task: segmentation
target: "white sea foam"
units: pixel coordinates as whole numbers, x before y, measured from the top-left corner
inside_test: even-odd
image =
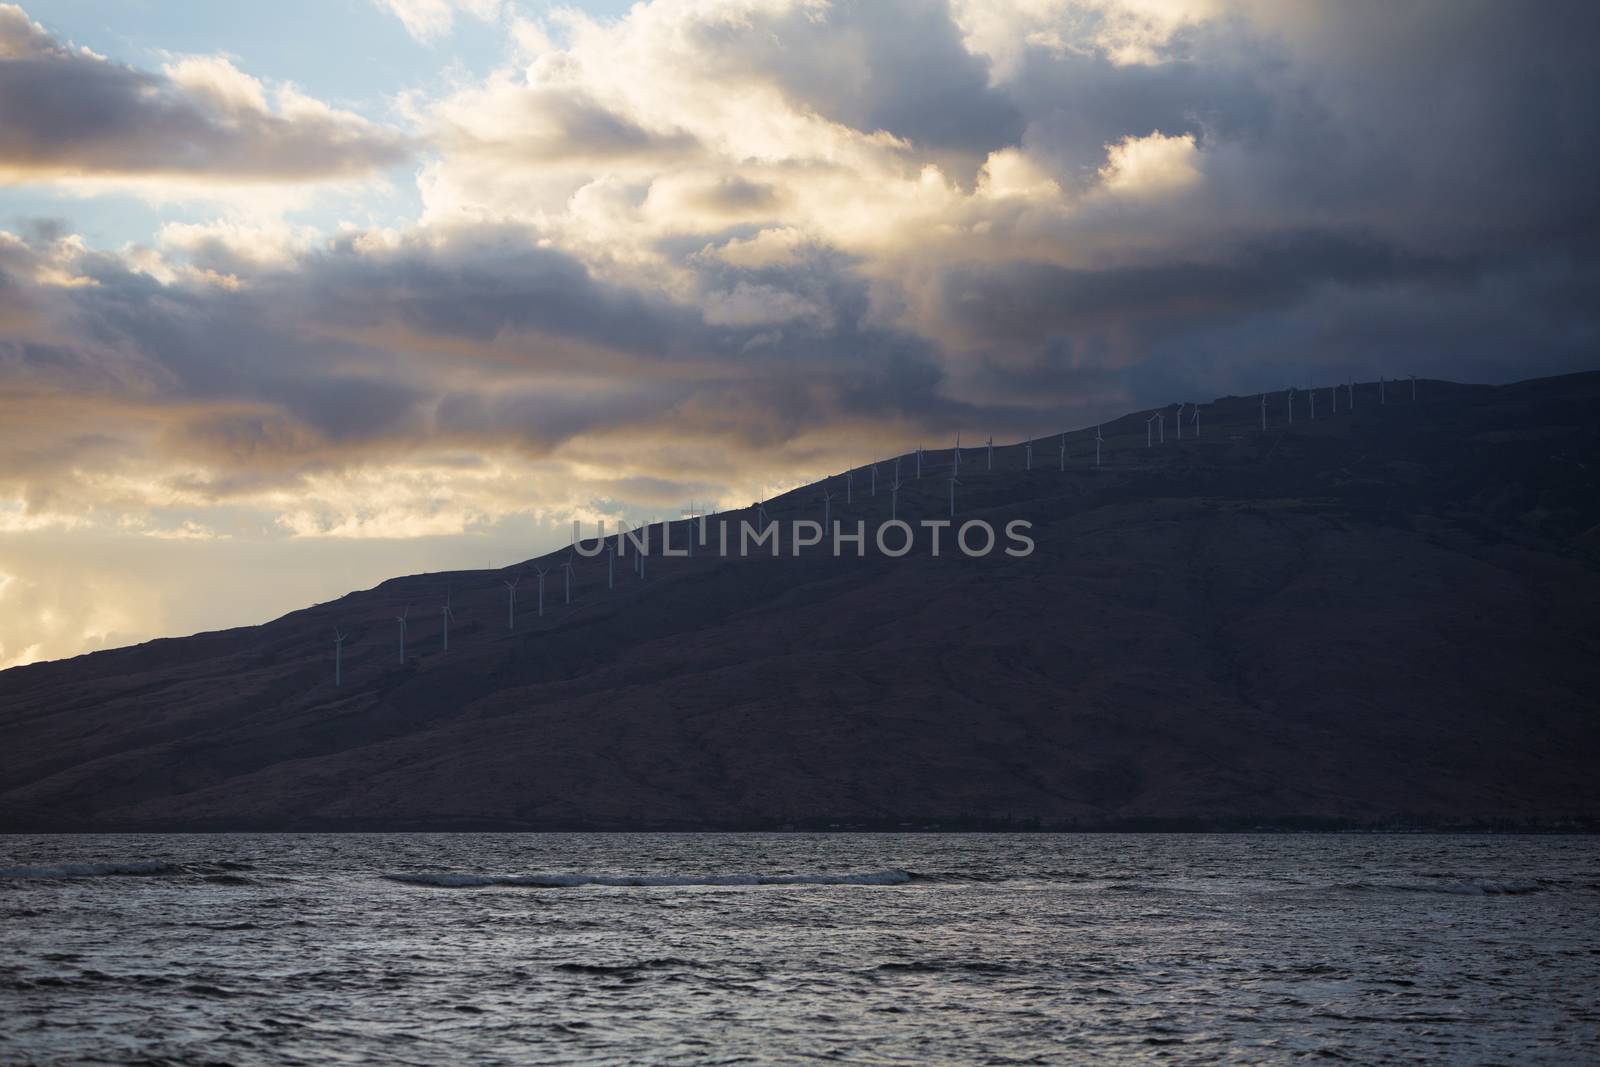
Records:
[[[889,886],[909,883],[913,877],[909,872],[896,868],[863,873],[764,875],[745,874],[725,875],[614,875],[579,873],[562,874],[544,873],[518,875],[417,872],[386,874],[385,878],[404,883],[446,888],[465,888],[495,886],[513,886],[547,888],[567,888],[589,886],[637,887],[666,886],[858,885],[865,886]]]
[[[179,870],[175,865],[161,861],[143,861],[84,863],[71,863],[43,866],[0,868],[0,880],[37,880],[161,874]]]

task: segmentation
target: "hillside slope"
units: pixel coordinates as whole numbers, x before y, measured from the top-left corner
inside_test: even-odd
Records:
[[[1221,825],[1273,821],[1565,824],[1600,818],[1600,432],[1600,373],[1488,388],[1422,381],[1416,403],[1398,386],[1381,407],[1370,383],[1330,418],[1324,389],[1317,419],[1284,427],[1284,394],[1269,396],[1272,427],[1263,434],[1256,398],[1224,398],[1202,407],[1201,436],[1146,449],[1143,414],[1105,425],[1105,465],[1094,468],[1093,429],[1067,434],[1067,470],[1058,470],[1058,438],[1037,444],[1029,471],[1021,444],[963,454],[960,518],[1030,519],[1037,552],[1024,559],[916,552],[910,556],[650,559],[644,581],[621,564],[608,591],[605,559],[580,560],[569,606],[553,571],[538,619],[531,568],[408,576],[259,625],[0,671],[0,829],[688,827],[802,825],[970,825],[1026,819],[1046,825]],[[900,518],[945,516],[949,449],[927,453],[924,476],[899,494]],[[848,506],[836,477],[833,517],[872,525],[889,515],[886,463],[874,498],[860,475]],[[768,502],[771,518],[822,518],[817,485]],[[507,630],[504,577],[521,573],[515,630]],[[342,687],[333,686],[332,633],[346,630]],[[398,662],[396,614],[411,608],[407,661]],[[440,609],[448,588],[457,617],[443,651]]]

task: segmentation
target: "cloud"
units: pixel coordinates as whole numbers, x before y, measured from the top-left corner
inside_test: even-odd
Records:
[[[1599,77],[1585,50],[1600,15],[1561,0],[1532,16],[1504,5],[1428,0],[1399,9],[1243,0],[956,0],[654,0],[604,22],[561,8],[537,22],[482,4],[471,15],[503,19],[513,39],[503,65],[409,95],[404,137],[250,76],[223,57],[188,57],[144,73],[59,44],[13,8],[0,9],[0,145],[28,181],[147,175],[248,188],[368,172],[415,152],[420,216],[319,228],[264,212],[165,220],[146,242],[98,249],[62,220],[18,221],[0,235],[0,527],[24,537],[114,529],[141,542],[222,552],[255,536],[321,544],[480,535],[533,519],[558,532],[573,514],[643,514],[678,495],[742,500],[963,428],[1010,436],[1091,422],[1132,407],[1383,370],[1502,380],[1593,365]],[[416,36],[438,40],[462,7],[391,3]]]
[[[1153,130],[1147,137],[1128,136],[1119,142],[1107,146],[1107,162],[1099,171],[1103,187],[1114,194],[1133,196],[1167,195],[1196,184],[1202,176],[1196,162],[1196,142],[1193,134],[1169,137]]]
[[[485,21],[492,21],[499,17],[503,5],[500,0],[373,0],[374,4],[398,18],[412,37],[423,43],[430,43],[449,34],[453,27],[455,13],[459,10]]]
[[[139,70],[57,41],[15,5],[0,5],[0,184],[70,179],[133,179],[176,178],[198,181],[290,182],[355,177],[403,161],[411,151],[405,138],[349,112],[339,111],[283,85],[270,93],[262,82],[240,71],[224,56],[186,57],[168,64],[160,74]]]

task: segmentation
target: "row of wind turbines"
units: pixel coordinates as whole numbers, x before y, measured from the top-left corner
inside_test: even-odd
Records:
[[[874,499],[878,496],[878,462],[823,480],[819,497],[824,531],[831,528],[833,503],[839,497],[834,480],[842,477],[844,505],[854,505],[854,476],[863,472],[869,477],[868,496]],[[536,617],[545,615],[545,578],[558,569],[564,578],[563,604],[571,606],[575,546],[558,566],[530,565],[537,584]],[[923,479],[926,451],[919,445],[912,452],[893,458],[892,477],[887,483],[890,521],[898,519],[898,496],[908,486],[901,476],[902,458],[914,461],[914,481]],[[952,446],[947,474],[949,518],[956,517],[963,451],[959,430]],[[1201,439],[1201,404],[1178,402],[1170,413],[1178,443],[1182,441],[1186,407],[1193,440]],[[1145,417],[1146,449],[1164,444],[1168,409],[1164,406]],[[506,591],[507,631],[516,629],[516,593],[524,574],[501,579]],[[1345,391],[1347,412],[1355,409],[1358,383],[1353,380],[1328,387],[1333,414],[1338,414],[1340,390]],[[441,610],[441,653],[450,648],[450,626],[455,617],[448,589]],[[348,635],[342,628],[334,630],[335,687],[342,686],[342,647]],[[688,556],[694,556],[693,522],[700,521],[704,545],[704,513],[692,503],[682,511],[690,525]],[[394,618],[399,628],[398,662],[405,665],[409,606]],[[607,590],[615,589],[617,552],[615,543],[606,545]],[[1094,468],[1102,467],[1104,439],[1101,424],[1094,426]],[[985,473],[994,472],[994,440],[991,434],[982,446]],[[1033,471],[1035,437],[1028,437],[1023,444],[1024,471]],[[1284,391],[1288,426],[1294,423],[1294,401],[1300,390],[1292,386]],[[1067,471],[1068,433],[1059,434],[1058,471]],[[752,505],[761,529],[770,523],[764,497]],[[634,552],[632,567],[638,579],[645,579],[645,551]],[[1259,395],[1262,433],[1269,429],[1267,392]],[[1318,386],[1305,389],[1310,419],[1315,420]],[[1380,376],[1375,385],[1379,405],[1387,405],[1387,380]],[[1411,402],[1418,400],[1416,376],[1409,377]],[[665,535],[666,520],[658,520]],[[645,531],[658,523],[646,523]]]

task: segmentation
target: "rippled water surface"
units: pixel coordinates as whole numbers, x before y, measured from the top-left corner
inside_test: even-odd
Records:
[[[0,1063],[753,1063],[821,1059],[868,1063],[1245,1062],[1600,1063],[1600,843],[1588,837],[953,835],[783,835],[284,835],[0,837]]]

